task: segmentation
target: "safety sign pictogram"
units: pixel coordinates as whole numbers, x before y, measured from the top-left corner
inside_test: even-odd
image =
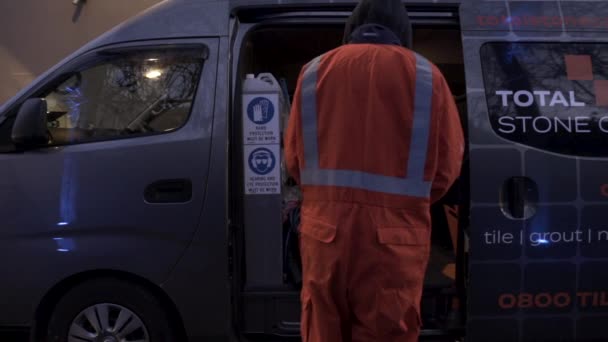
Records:
[[[255,173],[259,175],[265,175],[273,171],[276,165],[276,158],[274,154],[269,149],[265,148],[258,148],[253,150],[249,156],[248,163],[251,170]]]
[[[280,167],[278,166],[279,154],[279,145],[272,145],[261,147],[254,145],[245,145],[245,165],[247,165],[245,175],[245,194],[280,194]]]
[[[243,117],[244,133],[244,144],[257,144],[261,145],[270,144],[276,144],[280,143],[279,119],[278,110],[278,94],[269,94],[264,96],[254,95],[244,95],[244,100],[243,109],[244,113]]]

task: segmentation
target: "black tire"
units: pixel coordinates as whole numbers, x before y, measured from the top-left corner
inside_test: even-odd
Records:
[[[47,333],[43,341],[48,342],[67,342],[69,330],[72,323],[82,311],[97,304],[108,303],[122,306],[137,315],[147,330],[150,342],[176,342],[175,334],[172,328],[170,319],[159,300],[151,293],[143,287],[133,283],[112,278],[100,278],[87,281],[75,287],[59,300],[49,321]]]

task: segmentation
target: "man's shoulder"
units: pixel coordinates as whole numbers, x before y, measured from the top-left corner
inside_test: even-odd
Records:
[[[360,58],[365,56],[366,52],[372,55],[384,54],[391,60],[398,60],[415,65],[422,61],[422,64],[427,65],[430,69],[435,79],[443,79],[444,77],[438,66],[430,59],[421,53],[403,46],[389,45],[363,44],[343,44],[316,56],[308,61],[304,66],[303,70],[307,69],[314,64],[318,66],[326,62],[354,58]]]
[[[322,63],[327,61],[328,60],[333,58],[338,54],[346,49],[348,47],[345,45],[341,45],[315,56],[309,60],[304,64],[302,68],[302,72],[303,72],[310,68],[311,66],[316,65],[317,67]]]

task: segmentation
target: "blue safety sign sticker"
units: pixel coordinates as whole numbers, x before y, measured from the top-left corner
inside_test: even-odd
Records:
[[[245,145],[253,144],[264,145],[280,143],[280,135],[279,124],[280,120],[278,100],[278,94],[269,93],[264,95],[248,94],[243,96],[243,133]]]
[[[259,175],[265,175],[271,172],[276,166],[276,158],[273,153],[269,149],[265,148],[257,148],[250,153],[248,162],[249,166],[253,172]]]
[[[245,145],[245,158],[244,162],[246,167],[245,178],[245,194],[280,194],[280,145],[267,145],[262,147],[255,145]]]
[[[249,102],[247,109],[247,114],[249,119],[253,122],[258,125],[264,125],[270,122],[274,116],[275,112],[274,106],[273,102],[269,99],[265,97],[257,97]]]

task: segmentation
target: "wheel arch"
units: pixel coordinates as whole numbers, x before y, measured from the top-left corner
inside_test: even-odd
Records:
[[[43,334],[47,329],[54,308],[61,298],[67,294],[73,288],[87,281],[94,279],[109,278],[124,282],[133,283],[141,286],[152,293],[161,302],[163,307],[167,312],[171,320],[171,324],[180,341],[188,341],[187,336],[181,315],[173,301],[169,296],[161,287],[145,278],[129,272],[113,270],[92,270],[75,274],[62,280],[53,286],[44,296],[38,305],[36,309],[30,335],[30,342],[40,342],[44,336]]]

